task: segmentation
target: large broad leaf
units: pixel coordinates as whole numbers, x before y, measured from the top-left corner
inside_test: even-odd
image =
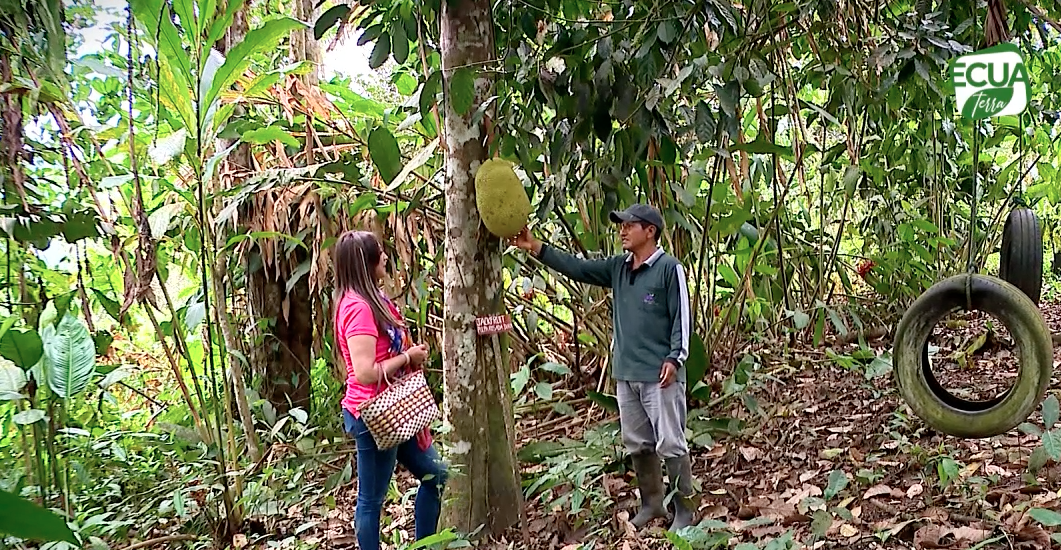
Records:
[[[294,30],[308,27],[305,23],[288,17],[281,17],[267,22],[260,27],[248,33],[243,40],[229,51],[222,66],[216,72],[209,92],[204,99],[204,106],[212,106],[219,95],[220,91],[228,89],[251,62],[254,55],[274,49],[281,38]]]
[[[20,368],[9,363],[5,364],[0,364],[0,394],[18,394],[27,385],[28,381],[24,371]]]
[[[469,111],[475,99],[475,74],[472,69],[465,67],[460,67],[452,74],[450,82],[449,97],[452,107],[456,113],[463,115]]]
[[[190,89],[187,84],[193,80],[192,66],[179,33],[170,16],[167,2],[163,0],[130,0],[130,4],[137,21],[144,25],[147,31],[146,36],[149,40],[157,40],[156,46],[160,58],[164,58],[170,62],[177,84],[184,84],[183,90]]]
[[[211,48],[216,42],[232,24],[235,15],[243,6],[246,0],[229,0],[226,4],[226,10],[220,17],[214,20],[210,27],[210,31],[206,41],[203,45],[204,50]]]
[[[5,534],[28,540],[49,541],[64,541],[76,545],[78,541],[63,519],[58,515],[14,494],[0,490],[0,534]]]
[[[159,89],[158,98],[161,104],[166,107],[166,117],[174,127],[181,127],[191,129],[195,129],[195,122],[189,90],[186,77],[173,69],[170,62],[167,58],[163,57],[158,59],[159,81]]]
[[[321,15],[317,20],[314,26],[314,38],[319,41],[326,32],[343,18],[347,16],[351,10],[350,6],[344,4],[340,4],[330,8]]]
[[[0,340],[0,355],[9,360],[22,369],[27,370],[33,367],[40,359],[43,353],[42,339],[37,332],[31,329],[13,329],[6,332]]]
[[[400,151],[397,141],[386,127],[378,127],[369,134],[368,141],[370,156],[385,183],[390,184],[397,176],[401,172],[402,166]]]
[[[71,314],[66,314],[55,328],[51,324],[44,327],[42,335],[46,370],[49,387],[61,398],[73,398],[85,390],[95,373],[95,343],[83,322]]]
[[[687,386],[691,391],[695,386],[697,382],[703,379],[709,362],[705,346],[700,336],[696,333],[692,333],[690,338],[689,347],[689,355],[685,364],[686,368]]]
[[[276,141],[280,141],[286,145],[297,148],[302,145],[297,139],[277,125],[271,125],[266,127],[247,131],[242,134],[243,141],[255,144],[271,144]]]

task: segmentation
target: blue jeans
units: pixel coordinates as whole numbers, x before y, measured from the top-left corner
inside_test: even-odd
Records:
[[[416,541],[435,534],[441,510],[441,497],[447,475],[447,468],[441,461],[433,444],[424,451],[420,450],[415,438],[383,451],[379,450],[365,423],[343,408],[344,430],[355,439],[357,448],[357,467],[358,491],[355,515],[355,532],[360,550],[378,550],[380,546],[380,520],[382,507],[397,461],[421,482],[417,493],[414,512]]]

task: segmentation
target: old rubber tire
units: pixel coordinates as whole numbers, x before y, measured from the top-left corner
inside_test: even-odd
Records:
[[[1011,211],[1004,226],[1000,255],[999,277],[1020,289],[1036,304],[1040,302],[1043,277],[1043,240],[1041,227],[1033,210],[1025,207],[1020,207]]]
[[[905,313],[896,330],[893,355],[894,376],[902,397],[918,417],[939,432],[962,438],[984,438],[1007,432],[1028,418],[1041,402],[1051,381],[1053,358],[1053,347],[1050,332],[1038,307],[1018,288],[996,277],[978,274],[963,274],[950,277],[935,284],[919,297]],[[971,309],[992,314],[1007,327],[1018,348],[1020,361],[1016,382],[1005,394],[988,401],[975,402],[957,398],[942,388],[931,372],[927,355],[927,341],[939,319],[967,306],[966,281],[970,283]]]

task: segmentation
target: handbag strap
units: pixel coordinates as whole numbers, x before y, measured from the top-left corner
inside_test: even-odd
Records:
[[[381,387],[381,381],[386,381],[389,387],[390,382],[383,367],[382,362],[376,362],[375,365],[379,373],[377,377],[377,384],[376,393],[379,394]]]

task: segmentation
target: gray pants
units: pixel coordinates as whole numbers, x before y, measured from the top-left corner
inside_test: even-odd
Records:
[[[660,382],[630,382],[617,380],[617,398],[620,414],[620,423],[622,438],[627,453],[632,454],[654,451],[663,459],[678,457],[688,453],[688,447],[685,436],[686,414],[686,383],[677,381],[673,382],[666,388],[660,388]]]

